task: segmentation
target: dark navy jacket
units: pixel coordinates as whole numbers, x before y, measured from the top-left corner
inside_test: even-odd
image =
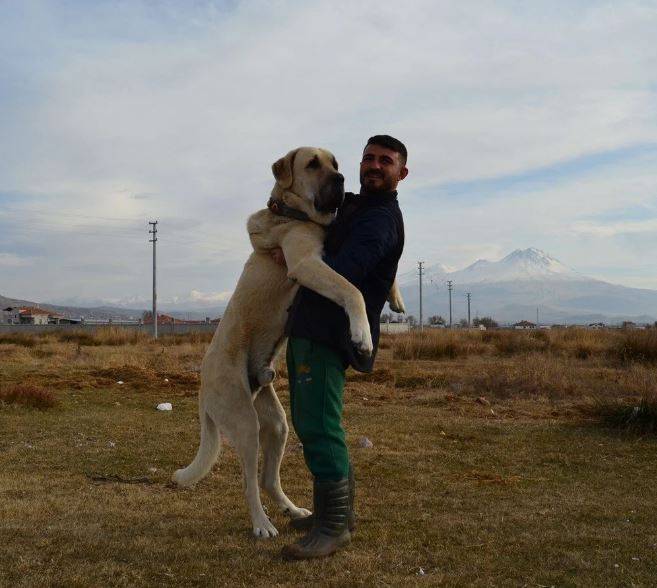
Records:
[[[289,336],[302,337],[324,344],[335,349],[341,354],[345,367],[351,365],[355,370],[368,372],[372,370],[378,344],[380,316],[396,274],[399,259],[403,250],[404,240],[403,218],[398,205],[396,192],[384,193],[362,193],[358,195],[347,193],[334,222],[329,226],[325,243],[324,261],[334,270],[346,278],[360,290],[364,298],[374,346],[372,357],[365,357],[356,351],[350,340],[348,319],[344,310],[328,299],[305,287],[300,288],[291,307],[286,331]]]

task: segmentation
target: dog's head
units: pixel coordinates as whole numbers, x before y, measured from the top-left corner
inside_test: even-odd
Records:
[[[273,174],[276,180],[276,184],[272,193],[272,197],[283,199],[287,205],[302,211],[309,215],[311,219],[326,225],[332,219],[333,215],[344,199],[344,177],[339,173],[336,158],[328,151],[320,148],[308,147],[302,147],[291,151],[272,165]]]

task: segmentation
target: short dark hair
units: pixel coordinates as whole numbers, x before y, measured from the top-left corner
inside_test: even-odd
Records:
[[[405,166],[407,159],[407,150],[404,144],[397,139],[389,135],[376,135],[369,138],[365,147],[372,144],[381,146],[391,150],[401,155],[402,162]]]

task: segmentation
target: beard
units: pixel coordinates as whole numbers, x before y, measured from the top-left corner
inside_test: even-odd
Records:
[[[391,178],[380,172],[368,172],[360,174],[360,183],[362,191],[373,192],[377,193],[380,192],[391,192],[394,188],[394,182]]]

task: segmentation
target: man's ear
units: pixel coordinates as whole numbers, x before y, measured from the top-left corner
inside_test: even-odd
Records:
[[[296,149],[291,151],[286,155],[275,162],[272,166],[272,172],[278,184],[284,189],[288,189],[292,186],[293,180],[293,170],[294,160],[298,149]]]
[[[400,181],[406,178],[409,172],[408,168],[405,166],[403,166],[400,172],[399,179]]]

